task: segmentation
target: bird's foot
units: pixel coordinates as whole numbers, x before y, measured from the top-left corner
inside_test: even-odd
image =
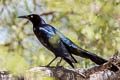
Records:
[[[38,66],[41,67],[51,67],[47,65],[43,66]]]
[[[56,68],[65,68],[62,66],[56,66]]]
[[[53,68],[56,66],[52,66],[46,65],[44,66],[39,66],[42,67]]]
[[[39,67],[51,67],[49,65],[41,66],[40,64]]]

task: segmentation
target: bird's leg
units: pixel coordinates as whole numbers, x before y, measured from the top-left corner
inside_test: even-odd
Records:
[[[45,66],[49,67],[50,65],[57,57],[56,57],[47,65]]]
[[[60,60],[57,64],[56,67],[58,67],[62,61],[62,56]]]

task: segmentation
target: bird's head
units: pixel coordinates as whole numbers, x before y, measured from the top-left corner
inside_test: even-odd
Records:
[[[24,18],[30,20],[33,24],[34,25],[45,24],[45,21],[37,14],[29,14],[31,15],[20,16],[17,18]]]

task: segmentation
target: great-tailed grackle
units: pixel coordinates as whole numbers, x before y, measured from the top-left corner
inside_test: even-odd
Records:
[[[72,54],[85,58],[89,59],[99,65],[100,65],[107,62],[107,60],[106,60],[101,57],[96,55],[96,54],[89,52],[88,51],[83,49],[79,47],[69,39],[66,37],[60,32],[55,28],[52,26],[46,23],[45,22],[39,15],[35,14],[31,14],[29,15],[23,16],[19,16],[19,18],[24,18],[28,19],[32,22],[33,26],[33,30],[39,41],[48,49],[54,53],[55,57],[47,66],[49,66],[57,57],[61,57],[63,59],[70,65],[74,68],[74,65],[71,63],[77,63],[76,59],[72,56]],[[117,70],[117,68],[113,65],[112,69],[115,70]]]

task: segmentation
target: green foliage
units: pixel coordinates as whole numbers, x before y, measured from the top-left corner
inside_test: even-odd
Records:
[[[54,57],[52,53],[43,47],[39,42],[33,33],[32,29],[32,25],[31,23],[26,21],[27,20],[18,19],[17,16],[33,13],[42,14],[40,13],[50,12],[54,11],[56,13],[52,14],[44,15],[42,16],[45,20],[48,23],[54,26],[58,29],[66,36],[69,38],[79,46],[87,50],[95,53],[107,59],[117,50],[120,50],[120,1],[118,0],[20,0],[22,1],[16,0],[2,0],[0,3],[0,56],[0,69],[3,70],[10,70],[10,71],[15,73],[16,74],[20,73],[24,73],[25,70],[35,66],[43,66],[49,63],[52,58]],[[90,61],[90,60],[83,59],[75,56],[77,58],[78,64],[75,64],[76,68],[80,68],[87,67],[95,64]],[[67,63],[63,61],[61,65],[71,68]],[[52,64],[52,65],[56,65],[57,61]],[[56,43],[56,38],[55,41]]]

